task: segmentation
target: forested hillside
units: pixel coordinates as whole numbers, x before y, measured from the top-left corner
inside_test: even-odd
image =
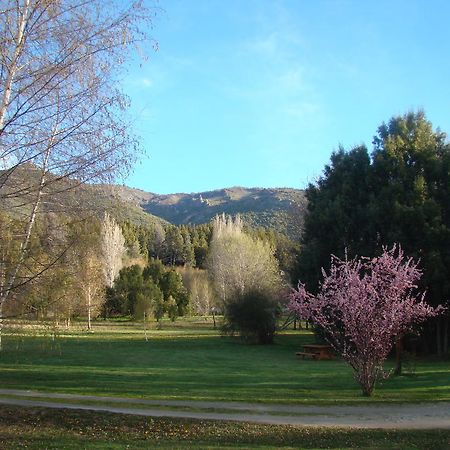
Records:
[[[121,186],[113,186],[114,191],[122,200],[141,207],[147,212],[162,218],[175,225],[188,224],[201,224],[208,223],[217,215],[224,213],[228,215],[234,215],[239,214],[247,225],[255,228],[262,227],[275,230],[291,238],[298,238],[300,235],[306,203],[304,192],[300,190],[287,188],[269,189],[234,187],[230,188],[191,194],[181,193],[165,195],[159,195]]]
[[[46,192],[51,192],[51,199],[43,203],[40,214],[46,214],[50,213],[57,214],[75,212],[79,216],[93,216],[101,219],[106,211],[120,222],[129,221],[135,225],[147,227],[156,224],[164,224],[166,221],[144,211],[137,205],[118,196],[114,188],[109,185],[100,185],[81,183],[74,179],[62,178],[49,174],[44,188]],[[0,178],[4,193],[0,198],[0,206],[14,217],[18,218],[29,212],[34,199],[36,188],[40,182],[41,171],[30,163],[17,168],[9,174],[8,171],[0,171]]]

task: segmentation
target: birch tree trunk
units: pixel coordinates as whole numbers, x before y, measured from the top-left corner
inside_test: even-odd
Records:
[[[87,288],[87,295],[86,293],[87,299],[87,304],[88,322],[88,330],[91,331],[91,293],[91,289],[89,285]]]
[[[0,288],[0,351],[3,349],[2,344],[2,339],[4,320],[3,314],[4,306],[8,299],[14,287],[15,282],[20,270],[25,263],[29,247],[31,237],[36,218],[44,192],[45,183],[46,179],[48,162],[53,142],[53,137],[57,129],[55,128],[51,139],[47,147],[44,157],[39,185],[36,193],[36,197],[30,214],[24,235],[23,240],[20,245],[20,251],[16,262],[9,276],[5,277],[4,282]]]

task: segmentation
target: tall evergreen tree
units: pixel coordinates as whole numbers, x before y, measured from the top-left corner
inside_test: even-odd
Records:
[[[346,153],[343,148],[332,153],[330,164],[325,167],[323,175],[315,184],[310,184],[306,191],[308,206],[301,246],[298,275],[314,292],[321,275],[321,268],[329,268],[330,253],[343,258],[346,253],[353,256],[359,254],[372,254],[376,236],[372,226],[372,213],[370,205],[370,201],[373,194],[370,177],[370,158],[366,147],[360,146]]]

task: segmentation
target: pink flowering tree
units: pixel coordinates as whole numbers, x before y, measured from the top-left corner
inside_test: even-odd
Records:
[[[317,295],[309,294],[301,283],[290,296],[289,309],[302,319],[311,321],[323,330],[328,343],[351,365],[365,397],[372,394],[376,380],[384,375],[383,365],[397,337],[412,329],[415,325],[441,313],[443,307],[433,308],[424,302],[425,293],[417,293],[417,283],[421,276],[421,272],[412,258],[405,258],[401,248],[395,246],[390,250],[384,250],[382,255],[374,259],[362,258],[344,261],[332,256],[330,274],[323,272],[324,279]]]

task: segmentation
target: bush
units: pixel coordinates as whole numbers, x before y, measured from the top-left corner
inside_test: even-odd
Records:
[[[242,295],[227,303],[225,307],[224,322],[223,331],[228,334],[238,334],[245,340],[250,341],[254,341],[260,344],[272,344],[276,328],[276,322],[280,313],[280,309],[277,303],[271,298],[263,293],[256,291],[251,291]]]

